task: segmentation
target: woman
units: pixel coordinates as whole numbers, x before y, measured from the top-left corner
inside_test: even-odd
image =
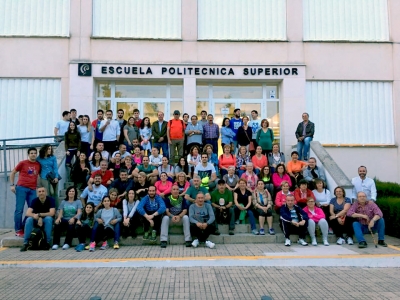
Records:
[[[254,172],[253,164],[251,162],[246,164],[246,172],[242,174],[241,179],[245,179],[247,183],[247,187],[250,192],[253,193],[256,187],[258,179],[258,177]]]
[[[148,117],[144,117],[141,123],[141,124],[139,132],[140,132],[140,136],[142,141],[141,144],[145,153],[149,153],[151,150],[151,144],[150,140],[152,135],[152,132],[150,120]]]
[[[238,175],[240,178],[242,174],[246,172],[246,167],[247,163],[251,162],[250,156],[245,146],[241,146],[240,148],[239,146],[238,154],[236,158],[236,166]]]
[[[271,173],[274,173],[277,166],[277,165],[281,164],[285,164],[285,158],[284,153],[280,152],[279,144],[278,143],[274,143],[272,147],[272,152],[268,154],[268,162],[271,169]]]
[[[92,173],[96,171],[100,170],[100,163],[103,159],[101,153],[102,152],[95,151],[92,156],[92,160],[89,162],[90,166],[90,172]]]
[[[129,117],[127,123],[124,127],[123,129],[124,139],[123,143],[125,144],[128,152],[131,153],[133,149],[132,142],[133,140],[138,139],[139,139],[139,130],[135,123],[134,119],[133,117]]]
[[[84,115],[82,119],[82,123],[77,127],[81,137],[81,152],[85,153],[88,158],[90,154],[90,147],[92,139],[93,129],[92,125],[91,125],[89,116],[88,115]]]
[[[114,178],[119,178],[119,176],[120,170],[125,168],[125,164],[122,161],[121,155],[120,153],[116,153],[113,159],[113,161],[110,161],[108,165],[108,169],[113,172]]]
[[[224,150],[225,145],[229,145],[230,149],[232,149],[233,143],[233,138],[236,135],[230,127],[230,119],[226,117],[223,120],[221,130],[221,144],[223,152]]]
[[[133,173],[133,171],[136,167],[137,166],[133,164],[133,160],[131,156],[127,156],[124,161],[125,165],[125,169],[127,170],[128,178],[133,178],[132,171]]]
[[[78,131],[74,122],[70,122],[69,127],[67,131],[64,136],[65,147],[66,155],[66,159],[65,163],[66,167],[71,167],[71,163],[72,159],[76,156],[79,156],[81,147],[81,137],[79,131]]]
[[[117,208],[120,213],[122,212],[122,199],[118,197],[118,191],[116,188],[112,188],[109,190],[110,206],[113,207]]]
[[[304,212],[306,212],[309,218],[308,225],[308,231],[309,233],[311,238],[311,242],[313,246],[317,246],[316,233],[315,234],[316,223],[320,228],[322,233],[324,246],[329,246],[328,239],[327,241],[328,235],[328,224],[325,218],[325,215],[321,208],[320,208],[315,205],[315,201],[316,200],[311,197],[310,196],[307,200],[307,205],[304,209]]]
[[[76,187],[69,187],[66,191],[66,199],[61,202],[59,209],[58,216],[54,223],[55,224],[54,229],[52,250],[56,250],[59,248],[61,232],[66,229],[66,237],[62,249],[65,250],[69,249],[73,239],[74,235],[75,225],[75,221],[79,219],[82,211],[82,202],[78,199],[78,195]]]
[[[224,175],[223,178],[223,179],[226,183],[226,188],[231,191],[233,192],[235,190],[239,187],[238,185],[239,179],[238,175],[235,174],[235,167],[232,166],[228,168],[228,174]]]
[[[86,239],[91,236],[92,229],[94,225],[94,203],[90,202],[86,204],[85,208],[82,212],[80,219],[76,221],[75,231],[77,236],[78,236],[79,244],[74,249],[78,252],[84,251],[86,243]]]
[[[57,208],[59,204],[58,195],[58,184],[59,178],[57,159],[53,154],[53,150],[51,144],[44,144],[39,151],[39,157],[37,157],[37,160],[40,164],[41,168],[39,185],[45,188],[48,196],[53,197]]]
[[[182,172],[186,174],[186,177],[190,179],[191,178],[189,170],[189,166],[185,157],[180,157],[178,162],[175,167],[175,174],[181,173]]]
[[[329,222],[332,229],[337,238],[337,244],[341,245],[346,242],[350,245],[353,245],[352,235],[353,236],[352,218],[346,217],[347,212],[351,205],[351,200],[346,197],[345,191],[341,186],[337,186],[334,191],[335,198],[332,198],[330,202],[330,213]],[[347,239],[345,242],[344,235],[345,234],[347,235]]]
[[[201,163],[201,155],[199,154],[200,150],[198,146],[192,146],[187,157],[187,162],[189,167],[189,171],[192,176],[193,174],[193,172],[196,166]]]
[[[119,238],[120,232],[119,223],[122,219],[120,212],[114,207],[110,207],[111,201],[109,196],[105,196],[102,200],[102,204],[103,208],[98,211],[95,216],[96,221],[92,231],[91,240],[89,247],[89,252],[94,252],[97,243],[101,241],[103,243],[99,250],[104,250],[108,248],[107,240],[110,238],[114,238],[114,249],[119,249]]]
[[[219,167],[221,176],[225,176],[228,172],[228,168],[231,167],[235,167],[236,165],[236,157],[231,152],[231,148],[230,144],[226,144],[223,148],[223,154],[220,155],[219,160]]]
[[[240,218],[240,222],[244,220],[246,214],[248,215],[251,227],[252,232],[255,236],[259,234],[256,228],[256,224],[254,215],[251,209],[252,201],[252,194],[247,188],[247,183],[245,179],[240,179],[238,185],[239,183],[239,187],[234,192],[234,199],[235,209],[234,207],[236,219]],[[240,217],[239,216],[240,213]]]
[[[247,151],[249,151],[249,146],[251,141],[252,135],[252,128],[248,126],[249,118],[246,116],[245,115],[242,119],[243,121],[243,125],[239,127],[237,133],[237,137],[238,147],[243,146],[245,146]]]
[[[269,235],[275,235],[274,229],[272,226],[273,222],[272,211],[272,207],[273,203],[272,200],[271,195],[268,190],[264,188],[264,183],[262,180],[258,180],[256,189],[253,194],[253,204],[257,211],[259,215],[259,224],[260,228],[259,233],[261,235],[265,235],[264,225],[265,223],[265,219],[266,217],[269,229]]]
[[[87,185],[88,178],[91,172],[90,173],[90,168],[91,168],[86,155],[83,151],[82,153],[80,153],[79,157],[75,162],[71,172],[72,181],[74,182],[74,186],[78,187],[82,191]]]
[[[187,189],[190,187],[190,183],[187,180],[186,174],[183,172],[181,172],[177,174],[177,178],[175,183],[173,184],[176,185],[179,187],[179,196],[183,196],[182,197],[186,194]]]
[[[299,181],[299,187],[295,189],[294,194],[296,202],[297,200],[297,205],[303,208],[307,205],[307,199],[310,198],[314,199],[315,201],[315,197],[311,190],[308,189],[307,181],[303,179]]]
[[[129,190],[126,196],[126,199],[123,200],[123,213],[122,234],[123,238],[125,238],[131,235],[133,239],[137,237],[136,229],[137,225],[137,220],[138,214],[135,215],[136,210],[138,205],[140,201],[136,199],[136,195],[134,190]]]
[[[269,164],[266,156],[262,153],[263,151],[261,147],[262,146],[257,146],[255,154],[252,158],[252,162],[254,167],[255,173],[258,175],[263,167]]]
[[[158,168],[158,172],[160,175],[163,171],[164,172],[167,174],[169,182],[170,180],[172,183],[175,177],[175,171],[174,167],[169,164],[169,160],[167,157],[163,157],[162,159],[162,163]]]
[[[292,185],[291,180],[289,175],[287,174],[286,169],[284,164],[279,164],[276,169],[276,171],[272,176],[272,180],[275,190],[275,192],[279,191],[281,189],[281,185],[282,181],[286,181],[289,182],[289,186],[291,187]]]
[[[325,188],[325,184],[323,180],[318,178],[314,181],[316,187],[317,188],[312,191],[315,197],[316,201],[316,205],[321,208],[324,212],[325,216],[329,216],[330,212],[329,208],[331,197],[332,199],[331,194],[329,190]]]
[[[148,184],[146,173],[143,172],[139,172],[138,177],[138,181],[135,183],[134,188],[136,194],[138,199],[139,200],[148,194],[149,182]]]
[[[160,174],[160,180],[158,180],[155,184],[156,190],[156,194],[162,197],[163,198],[169,196],[171,193],[172,185],[173,185],[171,181],[168,180],[168,176],[167,173],[164,172]]]
[[[287,195],[292,194],[289,190],[289,186],[290,186],[288,181],[282,181],[281,184],[281,190],[278,192],[277,192],[275,200],[275,209],[278,214],[279,212],[281,207],[286,203],[286,199]],[[297,204],[296,199],[294,203],[295,204]]]
[[[291,156],[292,160],[287,163],[287,171],[289,175],[291,178],[292,183],[292,187],[295,188],[300,180],[303,179],[303,174],[302,176],[303,171],[307,168],[308,164],[308,163],[298,160],[298,152],[294,150],[291,154]]]
[[[264,188],[268,190],[271,195],[273,195],[274,187],[272,181],[272,175],[271,175],[269,166],[264,166],[261,170],[259,176],[258,174],[259,179],[263,181],[264,183]]]
[[[135,165],[142,164],[142,161],[143,157],[141,152],[141,148],[139,146],[135,146],[137,147],[134,147],[134,154],[132,156],[133,161]]]
[[[261,122],[261,127],[259,131],[257,132],[256,141],[259,146],[261,146],[263,154],[268,156],[272,151],[273,146],[274,136],[273,132],[269,127],[269,123],[267,119],[263,119]]]

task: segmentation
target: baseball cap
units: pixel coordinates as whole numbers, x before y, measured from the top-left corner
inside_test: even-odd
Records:
[[[173,114],[176,115],[180,115],[180,111],[179,110],[175,110]]]

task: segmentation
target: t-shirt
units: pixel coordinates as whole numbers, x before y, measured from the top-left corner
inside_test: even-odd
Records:
[[[137,195],[139,199],[140,199],[147,195],[148,193],[149,183],[146,181],[144,185],[142,185],[138,182],[135,183],[134,188],[135,192]],[[138,190],[142,190],[140,189],[145,189],[145,191],[137,192]]]
[[[211,202],[218,205],[223,206],[227,205],[232,202],[233,202],[232,192],[227,189],[226,188],[223,194],[220,193],[218,189],[215,189],[211,194]]]
[[[33,199],[29,207],[30,208],[31,208],[33,213],[35,214],[42,213],[49,213],[51,208],[55,208],[55,202],[54,198],[46,196],[46,198],[44,202],[42,203],[39,198],[37,198]]]
[[[19,162],[15,168],[15,170],[19,172],[19,175],[17,185],[20,186],[32,189],[36,189],[38,176],[40,173],[41,168],[40,163],[36,161],[32,162],[28,160],[24,160],[24,161]]]
[[[101,170],[99,170],[92,173],[91,178],[93,178],[98,174],[102,175],[101,176],[101,184],[105,186],[108,186],[107,182],[111,179],[114,178],[114,175],[112,171],[108,170],[107,169],[103,175]]]
[[[95,120],[92,122],[92,126],[95,131],[95,139],[100,140],[100,142],[103,138],[103,134],[104,133],[100,132],[101,125],[100,127],[101,123],[101,120]]]
[[[137,164],[137,170],[138,168],[139,172],[143,172],[147,174],[146,175],[150,174],[156,169],[155,166],[153,166],[149,164],[147,168],[146,167],[145,168],[143,164],[139,164],[138,166]]]
[[[140,138],[139,137],[139,129],[137,127],[125,125],[123,129],[126,130],[127,130],[127,134],[130,141],[132,144],[132,140]],[[125,142],[127,142],[125,138],[124,141]]]
[[[261,127],[261,119],[256,119],[258,120],[251,120],[248,124],[248,125],[252,130],[252,139],[255,140],[257,136],[257,132]]]
[[[344,209],[344,205],[347,203],[351,204],[351,202],[350,198],[345,197],[345,199],[342,204],[339,205],[336,200],[337,200],[336,198],[332,198],[330,202],[334,207],[334,213],[336,214],[343,210]]]
[[[122,159],[126,157],[130,156],[132,155],[128,152],[126,150],[124,154],[119,153],[121,152],[118,150],[116,151],[112,154],[112,158],[113,158],[117,155],[115,154],[121,154],[121,160]]]
[[[207,163],[207,164],[204,168],[203,164],[199,164],[195,167],[194,174],[196,174],[202,179],[206,177],[209,177],[211,180],[211,175],[212,173],[216,173],[215,167],[211,163]]]
[[[80,200],[76,200],[72,202],[71,202],[64,200],[63,200],[59,206],[59,210],[63,210],[63,218],[65,219],[69,219],[73,217],[77,214],[78,209],[83,209],[82,204]]]
[[[182,139],[184,138],[184,134],[185,126],[182,120],[178,119],[179,120],[173,119],[169,121],[167,125],[167,128],[170,128],[169,134],[171,139],[175,140],[178,139]]]
[[[103,132],[103,141],[116,141],[118,136],[120,135],[120,126],[118,121],[114,120],[110,120],[110,122],[105,128]],[[102,120],[100,126],[100,128],[104,126],[107,122],[109,120]]]
[[[294,207],[290,210],[291,217],[292,219],[292,221],[297,222],[299,222],[298,216]]]
[[[57,136],[58,135],[64,135],[68,130],[70,122],[69,120],[67,121],[62,120],[57,122],[56,127],[58,130]]]
[[[190,196],[192,199],[196,199],[197,194],[200,192],[201,192],[205,195],[209,193],[208,189],[205,189],[207,188],[201,186],[197,189],[193,186],[190,186],[186,192],[186,194]]]
[[[243,206],[247,206],[249,202],[248,198],[250,195],[250,197],[252,196],[251,192],[250,192],[246,189],[244,194],[243,195],[240,189],[241,188],[239,188],[234,191],[238,196],[237,197],[237,201],[239,204],[243,204]]]
[[[170,196],[164,199],[166,207],[172,215],[176,216],[180,214],[184,209],[188,209],[187,202],[180,196],[178,196],[178,199],[173,199],[171,194]]]
[[[240,119],[232,118],[230,121],[230,127],[233,131],[235,133],[235,137],[234,135],[233,140],[236,141],[237,139],[237,134],[239,127],[240,127],[244,124],[243,123],[242,119],[238,118]]]
[[[107,188],[105,186],[101,185],[98,186],[94,185],[93,184],[93,189],[91,192],[88,187],[85,188],[80,197],[83,198],[84,198],[88,197],[87,202],[87,203],[91,202],[96,206],[98,206],[100,204],[103,197],[108,194]]]

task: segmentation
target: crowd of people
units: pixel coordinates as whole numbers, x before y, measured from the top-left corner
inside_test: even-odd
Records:
[[[172,120],[165,121],[163,112],[157,112],[158,119],[152,125],[148,117],[141,119],[139,110],[135,109],[132,116],[125,120],[123,110],[119,109],[115,120],[111,110],[97,110],[97,119],[91,122],[88,115],[78,116],[74,109],[62,113],[63,119],[55,125],[54,133],[58,142],[64,141],[66,156],[65,162],[72,186],[68,187],[62,202],[58,196],[58,182],[61,178],[52,146],[47,144],[40,148],[38,157],[36,148],[28,148],[28,159],[20,162],[11,173],[11,189],[16,195],[15,226],[16,236],[25,238],[21,251],[27,251],[33,227],[41,227],[46,234],[47,247],[56,250],[60,247],[60,235],[66,230],[66,236],[62,249],[70,248],[74,235],[78,237],[80,243],[74,248],[79,252],[84,250],[95,251],[97,244],[103,250],[108,247],[107,240],[114,239],[113,249],[119,249],[120,236],[136,238],[138,227],[144,227],[143,239],[155,242],[159,234],[161,248],[167,248],[169,227],[174,224],[183,226],[185,247],[196,247],[203,243],[210,248],[216,247],[208,236],[220,234],[218,224],[228,224],[230,235],[235,235],[235,224],[244,223],[247,216],[253,235],[274,235],[273,220],[274,210],[279,216],[279,223],[285,236],[285,246],[291,246],[290,235],[299,234],[298,243],[306,247],[305,235],[310,234],[312,245],[317,245],[316,228],[320,228],[324,245],[329,247],[328,234],[335,234],[339,245],[346,243],[352,245],[354,233],[361,249],[367,246],[362,234],[371,230],[378,231],[378,244],[385,247],[383,214],[375,203],[376,191],[374,181],[367,177],[367,168],[361,165],[358,170],[359,176],[353,179],[354,186],[352,199],[348,198],[343,187],[336,187],[332,195],[326,185],[325,169],[317,164],[317,159],[309,156],[315,127],[305,112],[296,130],[297,151],[292,151],[289,162],[281,151],[267,120],[258,118],[258,112],[253,110],[250,117],[241,115],[240,109],[234,109],[234,117],[224,119],[220,130],[212,115],[202,110],[200,118],[184,114],[182,120],[177,109]],[[29,207],[24,220],[22,218],[25,201]],[[218,155],[218,140],[221,140],[222,154]],[[18,172],[19,176],[16,187],[13,180]]]

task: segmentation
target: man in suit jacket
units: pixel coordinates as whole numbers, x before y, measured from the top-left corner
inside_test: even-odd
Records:
[[[158,121],[154,122],[153,121],[152,128],[153,142],[153,146],[157,148],[160,152],[160,148],[162,149],[162,153],[164,157],[169,157],[168,149],[167,128],[167,123],[164,119],[164,113],[160,111],[158,113]]]

